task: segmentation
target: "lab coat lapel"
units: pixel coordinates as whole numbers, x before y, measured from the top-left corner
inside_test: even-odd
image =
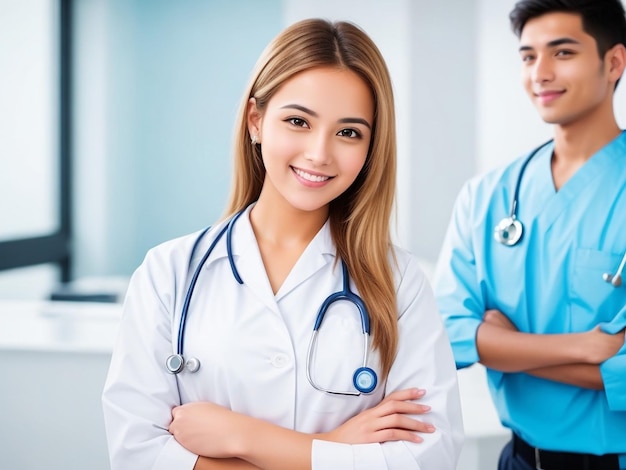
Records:
[[[609,171],[622,171],[614,166],[618,155],[624,155],[625,149],[623,134],[600,150],[593,156],[556,192],[538,218],[539,225],[545,233],[549,231],[553,225],[567,210],[570,205],[576,203],[576,199],[581,198],[588,199],[590,193],[594,193],[600,190],[599,186],[603,180],[602,175]],[[552,185],[551,172],[549,166],[547,173],[550,177],[550,181]]]
[[[321,229],[307,247],[290,272],[276,295],[274,296],[262,259],[249,217],[250,207],[236,222],[233,227],[232,248],[237,269],[244,283],[244,287],[248,289],[261,301],[274,312],[279,313],[278,301],[330,262],[334,262],[335,247],[331,236],[328,221]],[[226,243],[224,242],[224,250],[226,250]]]
[[[275,298],[267,275],[253,230],[249,218],[250,206],[246,211],[236,222],[233,227],[232,248],[236,267],[243,282],[242,288],[247,289],[251,292],[262,302],[273,311],[278,314],[279,312]]]

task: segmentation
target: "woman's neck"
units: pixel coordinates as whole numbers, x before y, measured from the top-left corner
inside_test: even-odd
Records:
[[[285,202],[269,201],[261,196],[251,211],[250,220],[256,236],[259,243],[269,243],[276,246],[286,246],[308,244],[320,230],[328,218],[328,206],[312,211],[305,211],[297,209]]]

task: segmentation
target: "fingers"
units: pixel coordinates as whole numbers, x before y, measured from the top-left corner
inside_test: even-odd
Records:
[[[425,395],[426,391],[422,389],[412,388],[393,392],[385,397],[373,410],[377,415],[382,416],[396,413],[409,414],[423,414],[429,412],[431,408],[427,405],[415,403],[413,400],[419,399]]]
[[[422,437],[414,432],[406,430],[400,429],[392,428],[382,430],[375,434],[375,440],[372,442],[378,442],[380,443],[392,441],[405,441],[417,443],[420,443],[424,441]]]
[[[424,397],[426,390],[413,388],[394,392],[388,395],[375,409],[379,414],[379,418],[376,422],[376,429],[374,436],[377,442],[404,440],[418,443],[423,442],[423,438],[416,433],[431,433],[435,432],[435,426],[430,423],[415,419],[412,415],[421,415],[427,413],[431,410],[430,406],[413,402],[414,399]]]
[[[404,389],[395,391],[389,394],[383,399],[381,403],[384,403],[388,401],[398,400],[399,401],[413,400],[421,398],[425,395],[426,391],[427,390],[415,388]]]
[[[397,414],[393,415],[389,415],[382,418],[377,422],[378,430],[393,429],[412,431],[414,432],[431,433],[435,431],[435,427],[430,423],[422,421],[406,415]]]
[[[404,415],[390,415],[381,419],[376,423],[378,428],[371,435],[372,442],[405,441],[420,443],[425,439],[418,433],[434,433],[436,429],[432,424],[423,422]]]
[[[380,416],[392,415],[393,414],[418,415],[427,413],[431,410],[430,406],[409,401],[390,401],[379,406]]]
[[[395,414],[422,415],[429,412],[431,408],[427,405],[413,402],[414,401],[405,401],[389,400],[381,403],[371,410],[373,414],[379,417]]]

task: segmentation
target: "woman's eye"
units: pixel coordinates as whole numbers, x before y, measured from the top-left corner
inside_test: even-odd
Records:
[[[360,137],[360,133],[353,129],[342,129],[338,134],[339,136],[344,137],[352,138],[356,138]]]
[[[305,120],[304,120],[300,118],[290,118],[289,117],[288,122],[297,127],[308,127],[308,125]]]

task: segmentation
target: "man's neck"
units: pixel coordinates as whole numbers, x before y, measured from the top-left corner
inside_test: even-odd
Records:
[[[610,119],[599,120],[597,119],[592,122],[587,121],[564,126],[560,125],[555,125],[554,135],[555,147],[553,158],[560,164],[567,164],[579,165],[584,163],[605,146],[619,136],[621,130],[617,124],[615,118],[611,115]]]
[[[583,126],[555,126],[555,145],[551,163],[551,168],[554,186],[557,191],[595,154],[620,135],[621,131],[614,118],[609,121],[603,123],[596,119],[591,126],[588,122]]]

